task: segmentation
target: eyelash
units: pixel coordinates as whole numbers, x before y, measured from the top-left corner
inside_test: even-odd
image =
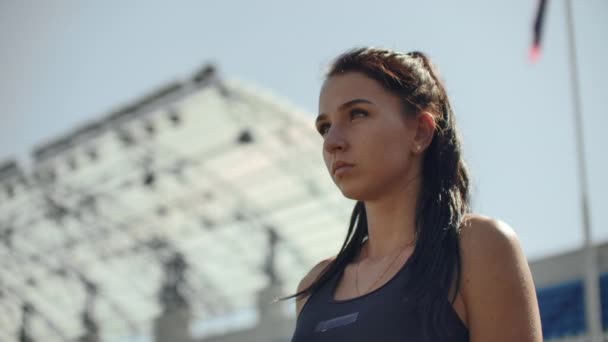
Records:
[[[363,114],[364,117],[366,117],[370,114],[366,111],[361,109],[355,109],[357,108],[350,110],[349,114],[352,120],[356,114]],[[317,130],[322,136],[327,132],[325,128],[329,129],[330,125],[329,123],[322,123],[324,124],[320,124]]]

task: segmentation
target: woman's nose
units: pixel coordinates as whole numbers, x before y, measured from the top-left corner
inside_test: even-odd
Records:
[[[327,131],[323,146],[326,152],[331,153],[338,151],[345,151],[348,147],[347,141],[341,131],[337,127],[333,126]]]

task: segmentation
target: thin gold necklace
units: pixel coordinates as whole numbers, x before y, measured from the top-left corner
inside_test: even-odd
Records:
[[[370,287],[369,286],[365,292],[365,293],[369,292],[386,273],[391,267],[399,256],[404,252],[406,248],[414,244],[415,240],[414,241],[406,245],[400,253],[399,253],[394,257],[389,265],[374,282]],[[355,283],[358,296],[361,296],[362,294],[359,289],[358,278],[359,278],[358,273],[359,275],[359,266],[361,261],[360,259],[357,263],[356,270],[356,274]]]

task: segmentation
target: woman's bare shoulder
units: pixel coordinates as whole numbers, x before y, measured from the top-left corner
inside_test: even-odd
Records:
[[[475,213],[469,213],[464,216],[463,221],[461,227],[461,232],[483,229],[491,231],[495,233],[501,233],[509,235],[514,235],[513,229],[506,223],[498,219]]]
[[[331,257],[318,262],[302,279],[298,287],[298,291],[302,291],[311,285],[322,273],[326,268],[336,257]]]
[[[460,234],[461,246],[464,250],[473,249],[479,250],[480,246],[489,251],[494,247],[498,247],[501,245],[509,245],[518,244],[518,238],[514,230],[506,223],[500,220],[479,214],[466,214],[461,225]]]
[[[460,244],[463,267],[463,280],[466,280],[466,275],[484,277],[489,274],[487,267],[493,266],[493,269],[501,268],[505,271],[510,266],[528,266],[521,264],[526,262],[519,240],[514,230],[506,223],[497,219],[477,214],[469,214],[464,217],[461,227],[460,234]]]
[[[330,257],[319,262],[309,270],[299,283],[297,290],[298,293],[306,289],[312,285],[322,274],[326,270],[330,263],[334,261],[336,257]],[[296,312],[298,316],[301,310],[308,298],[308,295],[303,297],[298,297],[296,300]]]
[[[461,290],[465,304],[470,328],[471,340],[480,341],[490,340],[497,341],[541,341],[540,318],[533,280],[528,264],[515,231],[505,222],[482,215],[471,214],[464,217],[460,232],[462,264]]]

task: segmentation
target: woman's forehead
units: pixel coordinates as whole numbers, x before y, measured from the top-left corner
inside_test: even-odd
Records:
[[[396,98],[398,104],[398,98],[380,85],[380,83],[364,74],[359,72],[349,72],[329,77],[323,84],[320,91],[319,100],[319,112],[332,111],[336,110],[342,104],[355,99],[365,99],[375,103],[394,102]]]

